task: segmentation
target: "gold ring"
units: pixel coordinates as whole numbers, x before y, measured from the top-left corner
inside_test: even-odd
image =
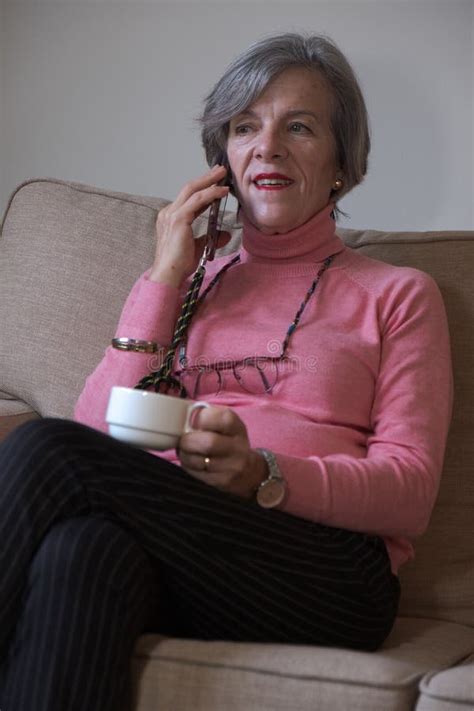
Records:
[[[209,457],[205,456],[207,457],[204,457],[204,465],[203,469],[204,471],[208,471],[208,469],[210,462],[211,461]]]

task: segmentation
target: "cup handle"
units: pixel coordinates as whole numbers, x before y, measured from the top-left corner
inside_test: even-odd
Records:
[[[188,410],[185,422],[184,428],[184,432],[187,433],[192,432],[197,430],[193,427],[191,423],[194,413],[198,410],[208,408],[210,407],[210,404],[204,401],[197,401],[190,406]]]

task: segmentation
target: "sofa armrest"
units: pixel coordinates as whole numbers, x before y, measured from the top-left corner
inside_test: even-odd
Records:
[[[12,415],[0,416],[0,442],[12,431],[18,426],[25,422],[29,420],[36,419],[40,419],[40,414],[33,412],[28,413],[24,413],[19,415]]]
[[[12,431],[18,426],[27,421],[33,419],[37,419],[41,417],[35,410],[25,403],[21,401],[12,399],[7,396],[6,397],[0,393],[0,442]]]

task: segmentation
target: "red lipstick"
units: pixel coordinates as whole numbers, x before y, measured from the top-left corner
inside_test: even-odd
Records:
[[[260,190],[282,190],[290,186],[294,181],[286,175],[274,172],[270,173],[260,173],[254,177],[253,182],[256,188]]]

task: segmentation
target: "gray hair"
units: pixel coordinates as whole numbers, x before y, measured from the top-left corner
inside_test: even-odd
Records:
[[[202,127],[201,135],[208,165],[227,161],[226,148],[230,120],[243,111],[258,98],[272,80],[283,71],[291,67],[300,67],[318,72],[325,80],[333,98],[332,129],[336,147],[338,165],[343,172],[344,179],[342,188],[331,195],[333,200],[339,199],[362,181],[367,171],[367,161],[370,148],[370,141],[367,110],[357,78],[351,66],[334,42],[325,36],[285,33],[260,40],[252,45],[231,63],[205,100],[205,107],[200,120]]]

